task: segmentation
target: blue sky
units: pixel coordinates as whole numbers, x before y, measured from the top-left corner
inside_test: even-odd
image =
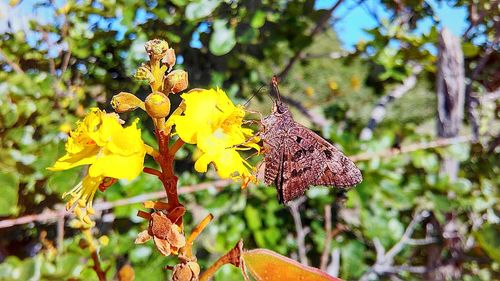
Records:
[[[345,0],[334,13],[334,17],[341,18],[334,23],[334,28],[337,32],[338,36],[341,41],[344,48],[351,49],[361,39],[369,39],[370,37],[364,30],[378,26],[376,21],[367,10],[374,10],[380,19],[386,18],[390,15],[384,10],[380,4],[380,0],[365,0],[362,5],[356,5],[357,0]],[[45,8],[32,9],[33,5],[38,0],[25,0],[15,7],[10,7],[7,1],[0,1],[0,33],[4,32],[7,27],[7,20],[11,19],[11,24],[15,30],[25,29],[28,25],[29,19],[36,19],[41,22],[47,22],[55,19],[51,17],[52,13]],[[467,11],[463,8],[456,8],[452,7],[443,0],[440,4],[435,0],[426,0],[432,6],[436,13],[439,25],[448,27],[455,35],[461,36],[464,31],[467,27]],[[425,19],[418,23],[417,33],[427,33],[435,23],[430,19]],[[316,9],[326,9],[331,7],[337,0],[321,0],[316,3]],[[112,28],[120,31],[121,27],[117,24],[113,24]],[[58,6],[65,2],[61,0],[56,1]],[[193,47],[199,47],[199,43],[193,42]],[[138,18],[138,22],[142,21]]]
[[[334,17],[340,17],[344,15],[348,12],[346,16],[334,23],[334,28],[337,32],[339,38],[346,49],[352,49],[357,42],[362,39],[370,39],[369,35],[363,30],[370,29],[378,25],[377,21],[371,16],[368,10],[375,11],[379,19],[388,18],[389,14],[383,8],[380,4],[381,0],[367,0],[361,5],[354,5],[359,1],[351,0],[347,0],[337,8],[334,13]],[[451,1],[444,1],[440,4],[434,0],[426,0],[433,8],[439,21],[441,26],[445,26],[451,30],[451,32],[460,37],[467,27],[467,10],[464,8],[455,8],[446,3]],[[417,26],[417,34],[427,33],[435,23],[430,19],[426,19],[419,22]],[[314,8],[321,9],[328,9],[338,0],[319,0]]]

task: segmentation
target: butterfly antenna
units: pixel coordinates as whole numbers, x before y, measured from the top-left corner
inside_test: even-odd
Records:
[[[274,95],[281,104],[281,97],[278,86],[278,82],[279,78],[277,76],[273,76],[271,82],[271,89],[272,95]]]
[[[259,94],[259,92],[267,85],[262,85],[251,97],[247,100],[243,106],[246,107],[247,107],[247,106],[252,99],[258,94]]]

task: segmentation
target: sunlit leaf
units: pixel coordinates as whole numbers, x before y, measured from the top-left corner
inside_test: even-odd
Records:
[[[15,209],[18,199],[18,191],[19,179],[16,174],[4,172],[5,171],[0,171],[0,182],[2,185],[2,196],[0,196],[0,215],[9,215],[14,213]]]
[[[202,1],[198,1],[190,3],[186,8],[185,15],[188,20],[195,20],[203,18],[208,16],[218,7],[221,2],[222,1],[216,0],[204,0]]]
[[[209,48],[211,53],[217,56],[221,56],[226,54],[230,52],[236,44],[235,33],[235,29],[228,27],[225,20],[215,20],[213,24],[213,28],[214,30],[211,36],[209,44]]]
[[[266,249],[255,249],[243,253],[243,258],[246,266],[249,270],[251,274],[256,280],[277,281],[281,281],[286,280],[290,281],[299,280],[315,280],[319,281],[324,280],[342,280],[331,276],[316,268],[303,265],[293,260]]]
[[[475,233],[476,238],[477,238],[479,243],[489,256],[493,259],[498,263],[500,263],[500,241],[498,238],[500,234],[500,225],[498,224],[493,225],[487,224],[482,227],[479,231]]]

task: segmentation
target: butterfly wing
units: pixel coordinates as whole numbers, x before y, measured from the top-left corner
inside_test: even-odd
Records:
[[[318,152],[319,150],[315,149],[313,144],[304,144],[302,136],[294,135],[288,135],[283,141],[284,151],[282,165],[282,173],[283,177],[281,181],[281,188],[278,188],[279,196],[281,198],[280,202],[286,203],[291,200],[303,195],[306,190],[309,186],[314,184],[315,179],[319,178],[322,167],[322,163],[320,161],[316,161]]]
[[[283,168],[281,172],[284,178],[281,183],[282,198],[285,203],[298,197],[304,194],[305,190],[311,185],[324,185],[344,188],[356,185],[362,181],[362,177],[361,173],[354,163],[339,150],[334,146],[307,128],[297,123],[291,127],[283,141],[285,146],[285,152],[283,156]]]
[[[279,146],[282,142],[282,135],[276,135],[278,136],[269,139],[265,139],[263,143],[264,149],[265,154],[264,155],[265,166],[264,181],[266,185],[271,185],[275,182],[282,167],[281,163],[283,156],[282,158],[283,151]]]

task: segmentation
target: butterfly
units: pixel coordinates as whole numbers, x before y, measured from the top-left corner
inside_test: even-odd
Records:
[[[274,98],[272,113],[261,120],[262,128],[261,137],[263,141],[265,170],[264,175],[264,180],[267,185],[275,185],[278,195],[278,201],[285,204],[290,201],[302,196],[311,185],[333,186],[338,188],[345,189],[359,184],[362,180],[362,174],[355,164],[338,149],[333,145],[309,129],[294,121],[293,117],[286,104],[281,101],[277,78],[273,77],[271,84],[271,94]]]

